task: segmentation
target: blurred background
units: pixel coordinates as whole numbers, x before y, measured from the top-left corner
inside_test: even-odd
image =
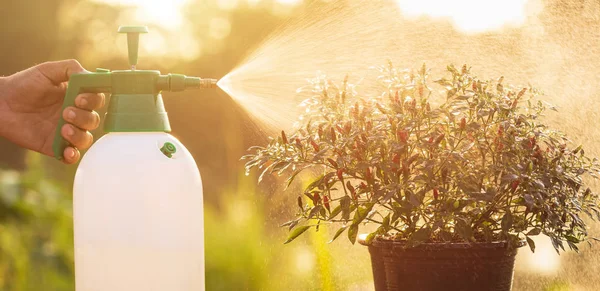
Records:
[[[201,171],[204,184],[207,290],[372,290],[372,278],[368,254],[364,246],[354,246],[342,239],[328,245],[332,232],[322,227],[318,233],[311,232],[288,246],[282,244],[288,233],[278,226],[293,215],[295,194],[278,192],[281,183],[271,178],[258,188],[254,175],[246,178],[240,158],[249,146],[265,143],[267,134],[261,124],[224,92],[218,91],[168,93],[163,96],[174,133],[192,153]],[[96,68],[123,69],[128,68],[125,37],[116,33],[119,25],[148,25],[151,33],[141,37],[139,69],[152,69],[208,78],[221,78],[236,67],[268,38],[291,20],[298,19],[320,5],[333,5],[331,0],[181,0],[160,1],[139,0],[0,0],[0,74],[5,76],[46,61],[73,58],[78,59],[89,71]],[[65,166],[48,157],[25,151],[0,138],[0,291],[44,290],[53,291],[74,290],[72,240],[71,190],[75,166]],[[544,27],[546,36],[567,44],[573,39],[586,38],[580,47],[570,46],[565,63],[580,69],[594,68],[588,80],[568,79],[591,94],[584,101],[598,100],[598,42],[600,38],[600,0],[539,0],[536,27]],[[582,252],[556,255],[548,242],[539,242],[535,256],[522,249],[517,262],[514,290],[600,290],[600,248],[582,247]],[[566,108],[566,117],[556,118],[555,123],[576,134],[576,141],[590,145],[593,153],[599,153],[594,142],[600,134],[597,128],[572,116],[598,117],[594,103]],[[435,22],[421,19],[424,28],[463,38],[461,22]],[[513,28],[510,41],[528,41],[525,31]],[[554,76],[571,76],[565,67],[555,67],[546,74]],[[494,41],[499,34],[488,33],[471,37]],[[405,2],[405,11],[418,10],[417,0]],[[519,50],[512,51],[511,43],[505,43],[508,53],[523,55]],[[546,48],[544,58],[552,57],[554,48]],[[306,75],[297,80],[297,87],[302,86]],[[359,0],[345,0],[334,4],[352,3]],[[398,14],[398,21],[412,21]],[[94,132],[97,139],[103,131]],[[593,223],[593,234],[598,227]]]

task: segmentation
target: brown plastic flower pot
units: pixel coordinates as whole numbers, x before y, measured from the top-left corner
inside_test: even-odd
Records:
[[[506,242],[479,243],[426,243],[413,248],[406,248],[404,242],[375,239],[368,247],[371,257],[375,287],[376,291],[501,291],[511,291],[512,285],[514,263],[517,249],[508,249]]]

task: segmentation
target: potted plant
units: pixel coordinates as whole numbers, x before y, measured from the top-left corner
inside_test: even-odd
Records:
[[[583,175],[595,177],[600,168],[596,159],[590,159],[581,147],[571,148],[565,135],[548,127],[540,118],[548,106],[538,98],[541,93],[531,88],[516,88],[503,84],[503,76],[496,80],[482,80],[472,74],[467,66],[458,69],[451,65],[447,67],[448,76],[434,82],[429,81],[430,70],[424,66],[417,71],[399,70],[390,65],[379,67],[381,90],[359,95],[346,79],[340,86],[323,77],[312,80],[307,88],[313,95],[301,104],[307,108],[294,132],[272,138],[267,147],[251,147],[252,153],[244,157],[247,170],[261,170],[259,181],[268,173],[287,177],[288,186],[300,172],[315,169],[321,174],[298,193],[298,216],[285,224],[290,230],[288,243],[309,229],[317,229],[324,224],[340,224],[333,241],[345,232],[353,244],[364,224],[377,225],[361,241],[370,250],[376,290],[511,290],[514,260],[518,248],[527,244],[533,252],[536,244],[530,237],[542,234],[548,236],[557,252],[568,248],[578,251],[577,244],[587,240],[586,224],[581,214],[599,218],[598,195],[586,186]]]

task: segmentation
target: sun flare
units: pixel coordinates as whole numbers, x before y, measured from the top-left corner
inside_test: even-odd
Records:
[[[407,16],[412,17],[425,15],[436,18],[449,18],[459,30],[470,33],[476,33],[499,29],[507,25],[521,25],[526,21],[527,15],[527,4],[532,0],[515,0],[493,1],[471,0],[457,0],[453,1],[441,0],[396,0],[403,14]]]
[[[184,6],[189,0],[172,0],[168,1],[162,0],[96,0],[99,2],[107,3],[113,5],[130,6],[135,8],[135,20],[144,23],[151,23],[160,26],[164,28],[173,29],[180,27],[183,19],[182,10]]]

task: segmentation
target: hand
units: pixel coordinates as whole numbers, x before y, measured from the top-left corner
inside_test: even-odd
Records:
[[[61,112],[68,81],[71,74],[88,72],[75,60],[65,60],[54,62],[48,62],[30,68],[5,78],[0,78],[0,135],[21,146],[53,157],[52,145],[57,124],[61,114],[67,123],[61,128],[62,136],[75,147],[66,147],[63,153],[65,163],[71,164],[77,162],[80,157],[79,149],[86,149],[93,143],[93,137],[89,131],[97,128],[101,119],[94,110],[104,106],[105,96],[101,94],[90,93],[80,94],[75,101],[76,106],[67,108]]]

